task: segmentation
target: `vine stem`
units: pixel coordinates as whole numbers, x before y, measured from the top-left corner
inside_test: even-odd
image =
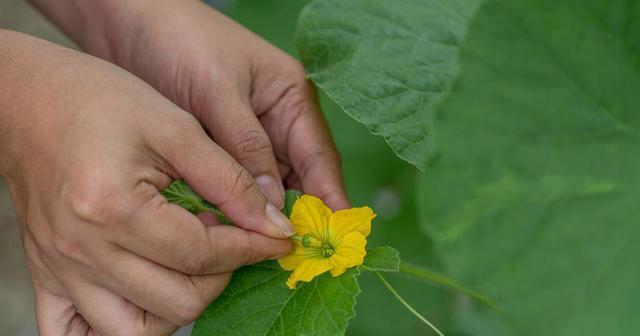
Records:
[[[374,273],[380,280],[384,285],[395,297],[406,309],[437,333],[440,336],[444,336],[444,334],[434,325],[426,318],[422,315],[401,296],[393,286],[377,271],[365,266],[361,266],[364,268]]]
[[[473,299],[486,305],[500,314],[504,313],[492,301],[483,295],[464,287],[453,280],[442,274],[417,266],[403,262],[402,262],[399,269],[400,272],[426,281],[435,283],[456,290]]]

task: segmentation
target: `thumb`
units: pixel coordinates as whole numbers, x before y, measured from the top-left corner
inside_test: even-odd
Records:
[[[288,219],[280,211],[277,207],[267,201],[261,192],[253,176],[227,153],[210,139],[197,121],[186,112],[180,111],[179,115],[174,116],[173,120],[169,123],[157,128],[164,131],[154,133],[151,143],[152,149],[159,154],[174,171],[192,186],[194,190],[210,202],[217,205],[227,217],[237,225],[248,230],[252,230],[273,238],[287,238],[295,233]]]

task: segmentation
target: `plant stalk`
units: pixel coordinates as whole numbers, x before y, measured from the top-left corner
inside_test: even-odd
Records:
[[[440,336],[444,336],[444,334],[434,325],[427,319],[423,316],[403,298],[379,272],[365,267],[367,269],[375,273],[380,280],[385,286],[395,297],[406,309],[437,333]]]

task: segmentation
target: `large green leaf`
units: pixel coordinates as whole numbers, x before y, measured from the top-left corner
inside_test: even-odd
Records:
[[[424,225],[433,236],[452,273],[468,285],[494,298],[505,311],[505,317],[493,319],[499,330],[486,331],[486,335],[633,335],[640,329],[637,313],[640,308],[639,222],[640,176],[640,2],[625,0],[521,0],[487,2],[477,13],[461,52],[462,74],[438,109],[436,123],[440,152],[431,162],[421,183]],[[476,335],[483,334],[476,329],[468,332]]]
[[[283,271],[276,263],[267,263],[243,268],[235,272],[231,283],[221,296],[213,302],[195,324],[192,335],[201,336],[236,335],[240,336],[255,335],[339,335],[344,334],[349,319],[354,316],[355,297],[361,292],[357,282],[358,270],[351,270],[337,278],[332,278],[328,273],[317,278],[310,283],[304,284],[293,290],[288,289],[284,284],[290,272]]]
[[[334,278],[327,273],[308,283],[303,283],[293,290],[286,288],[285,282],[290,273],[280,268],[276,262],[265,262],[260,264],[245,267],[235,272],[230,284],[220,296],[206,310],[196,323],[192,335],[197,336],[205,336],[292,335],[313,335],[324,336],[344,335],[349,321],[355,315],[354,308],[360,289],[357,279],[360,269],[351,269],[341,276]],[[397,270],[399,263],[398,252],[388,246],[370,250],[365,260],[365,266],[374,269],[390,271]]]
[[[466,32],[467,21],[481,0],[408,0],[398,1],[376,0],[314,0],[304,9],[299,20],[297,45],[309,76],[319,87],[351,116],[365,125],[375,134],[382,135],[400,157],[420,168],[424,167],[428,151],[431,147],[431,122],[433,106],[448,89],[449,84],[458,72],[457,59],[458,48]]]

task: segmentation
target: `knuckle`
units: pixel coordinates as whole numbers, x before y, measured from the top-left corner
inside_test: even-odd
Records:
[[[298,79],[292,79],[286,86],[278,101],[272,106],[282,112],[281,113],[282,123],[291,127],[301,116],[316,113],[315,110],[317,107],[317,98],[314,87],[302,76]],[[293,75],[294,78],[297,76]]]
[[[128,291],[132,293],[144,293],[146,289],[144,284],[137,280],[135,275],[131,272],[130,272],[123,274],[119,279],[123,286]]]
[[[193,251],[187,254],[187,259],[183,261],[183,265],[184,271],[188,274],[193,275],[206,274],[210,272],[212,268],[216,263],[215,257],[205,253],[200,249],[194,249]]]
[[[302,62],[291,56],[286,54],[283,54],[284,57],[278,59],[276,63],[277,63],[277,68],[282,76],[280,78],[286,79],[290,81],[298,79],[296,80],[306,81],[306,74],[304,66]]]
[[[294,60],[290,63],[289,70],[289,78],[290,78],[295,81],[301,83],[306,83],[307,81],[306,73],[303,64],[296,60]]]
[[[255,187],[255,181],[248,171],[242,167],[239,163],[233,161],[229,166],[227,174],[223,174],[223,176],[226,176],[225,181],[225,188],[229,192],[230,198],[234,199],[246,194]]]
[[[196,291],[192,291],[192,292],[185,295],[184,298],[175,305],[174,318],[176,323],[182,326],[187,325],[191,323],[197,319],[202,313],[206,307],[207,303],[200,296],[196,294]]]
[[[250,265],[255,263],[259,261],[255,252],[255,246],[254,238],[249,232],[245,232],[243,240],[240,245],[243,247],[243,251],[241,255],[241,265]]]
[[[310,92],[312,92],[309,84],[305,81],[293,81],[287,89],[282,97],[282,99],[289,110],[294,111],[298,111],[303,110],[308,107],[308,102],[310,99]]]
[[[206,135],[204,130],[194,116],[184,112],[180,112],[174,114],[170,119],[163,121],[158,129],[162,129],[162,134],[158,135],[157,146],[163,154],[164,158],[170,162],[181,162],[181,164],[187,165],[191,164],[186,160],[180,160],[184,157],[194,157],[198,148],[193,144]]]
[[[239,160],[243,160],[270,153],[272,149],[271,141],[265,132],[253,129],[253,130],[244,131],[239,137],[237,142],[235,154]]]
[[[234,71],[220,68],[216,67],[217,68],[211,68],[208,72],[208,76],[212,85],[214,90],[220,92],[227,92],[231,93],[236,91],[239,86],[239,77]]]
[[[304,179],[311,173],[313,168],[319,165],[319,163],[326,162],[335,162],[339,165],[341,165],[341,157],[339,153],[334,149],[326,149],[312,152],[306,155],[301,162],[300,167],[300,176]]]
[[[191,115],[187,113],[182,112],[178,112],[171,118],[171,122],[163,123],[163,132],[167,138],[175,140],[185,139],[189,139],[191,135],[195,132],[202,132],[202,128],[196,119]]]
[[[118,221],[130,215],[131,208],[126,201],[123,200],[122,193],[119,186],[106,174],[97,169],[79,176],[71,185],[68,189],[66,195],[66,201],[73,214],[82,219],[91,223],[102,225],[107,225]]]

